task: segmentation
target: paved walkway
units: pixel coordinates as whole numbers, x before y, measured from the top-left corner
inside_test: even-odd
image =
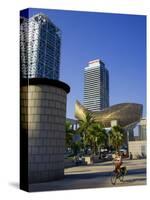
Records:
[[[107,162],[99,163],[94,164],[90,166],[78,166],[65,169],[65,175],[64,179],[45,183],[35,184],[30,185],[30,190],[33,191],[55,190],[61,190],[91,188],[111,187],[122,186],[143,185],[147,184],[146,183],[146,160],[145,159],[141,160],[131,160],[133,161],[128,160],[124,160],[124,165],[127,166],[128,172],[127,176],[125,178],[124,182],[120,182],[119,179],[115,186],[112,185],[110,179],[111,179],[111,175],[114,168],[111,161]]]

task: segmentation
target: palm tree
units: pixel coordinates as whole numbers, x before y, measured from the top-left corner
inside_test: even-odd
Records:
[[[119,126],[114,126],[113,125],[112,130],[111,129],[109,133],[110,135],[109,136],[110,140],[110,144],[117,150],[115,151],[119,151],[120,146],[123,144],[124,140],[124,133],[123,129]]]
[[[70,122],[66,121],[66,129],[65,127],[66,135],[65,142],[66,148],[71,148],[71,151],[72,149],[74,155],[75,155],[80,151],[81,145],[81,141],[77,140],[79,141],[74,141],[73,137],[77,134],[78,136],[78,132],[77,131],[72,129],[72,124]]]
[[[85,148],[87,140],[87,136],[89,132],[90,127],[94,124],[92,123],[96,123],[95,122],[93,115],[89,112],[86,112],[85,116],[83,120],[79,120],[79,127],[78,131],[80,134],[81,135],[83,144],[83,148]]]
[[[93,124],[89,129],[88,135],[87,136],[87,140],[89,143],[92,149],[94,154],[96,154],[98,150],[99,146],[101,148],[102,145],[106,146],[105,145],[106,143],[108,138],[105,130],[102,126],[101,124],[97,123],[93,123]]]
[[[71,148],[73,140],[74,130],[73,131],[72,126],[70,122],[68,121],[66,121],[65,127],[66,137],[65,141],[67,149],[68,148],[70,147]]]

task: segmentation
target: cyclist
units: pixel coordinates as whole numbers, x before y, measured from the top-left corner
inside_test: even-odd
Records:
[[[123,164],[122,159],[122,157],[120,153],[118,152],[116,152],[114,160],[115,167],[115,171],[117,174],[120,173],[120,169],[122,164]]]

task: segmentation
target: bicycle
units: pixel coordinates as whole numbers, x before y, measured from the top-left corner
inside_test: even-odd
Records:
[[[119,172],[117,172],[114,170],[111,177],[111,182],[114,186],[116,183],[118,178],[120,181],[121,182],[125,181],[124,180],[124,178],[127,173],[127,169],[124,165],[124,167],[121,167]]]

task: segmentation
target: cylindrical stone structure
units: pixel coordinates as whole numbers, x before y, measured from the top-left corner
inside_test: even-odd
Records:
[[[20,125],[21,130],[20,133],[20,161],[21,159],[20,173],[22,182],[29,184],[36,183],[45,182],[58,179],[63,178],[64,174],[64,156],[65,134],[66,107],[66,101],[67,93],[69,93],[70,89],[68,85],[62,82],[57,80],[39,79],[22,80],[21,84],[20,93],[20,114],[21,118]]]

